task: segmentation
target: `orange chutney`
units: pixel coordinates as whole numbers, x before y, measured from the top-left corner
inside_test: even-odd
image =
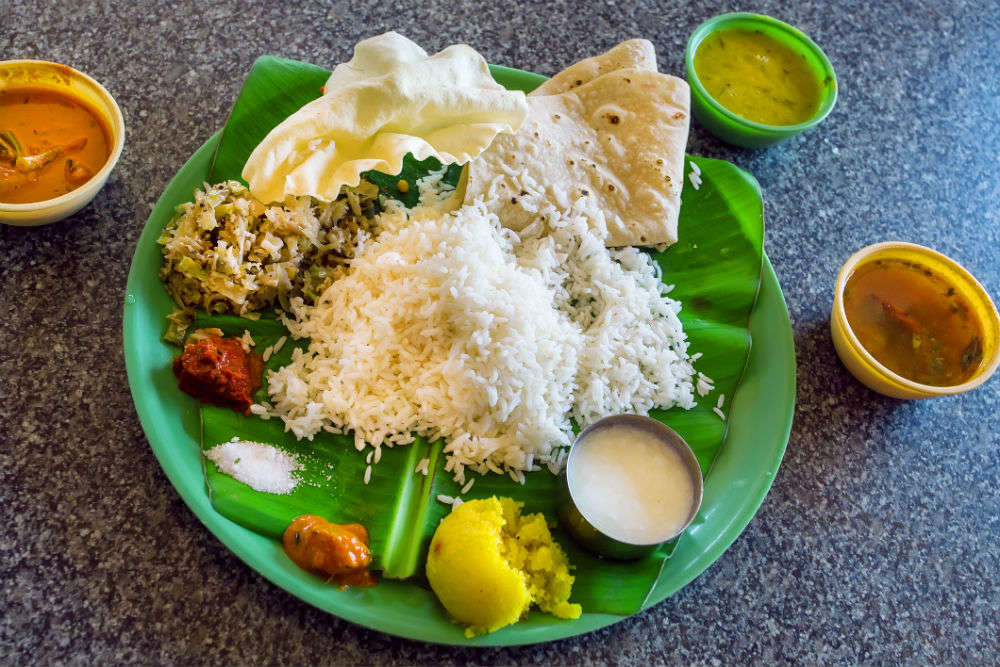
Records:
[[[849,278],[843,296],[844,309],[851,329],[868,352],[890,370],[912,381],[932,386],[952,386],[964,383],[974,375],[981,364],[983,352],[983,326],[968,300],[941,276],[922,264],[901,259],[878,259],[860,265]]]
[[[16,88],[0,90],[0,203],[29,203],[43,201],[63,195],[81,186],[88,181],[104,166],[110,155],[111,135],[102,116],[74,97],[49,89]]]
[[[376,576],[368,570],[372,557],[368,544],[369,538],[367,530],[360,524],[336,524],[316,515],[302,515],[293,520],[284,533],[282,542],[284,551],[294,563],[306,571],[326,577],[341,588],[374,586],[377,582]]]

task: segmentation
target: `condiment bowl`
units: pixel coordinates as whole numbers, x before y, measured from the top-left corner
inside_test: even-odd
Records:
[[[650,555],[664,544],[680,536],[697,515],[701,505],[703,492],[703,479],[700,466],[690,446],[671,428],[651,418],[633,414],[621,414],[603,418],[585,429],[579,434],[569,452],[564,473],[558,479],[557,509],[560,523],[581,546],[599,555],[618,560],[634,560]],[[575,487],[572,473],[574,459],[579,450],[579,445],[588,435],[597,430],[617,426],[625,426],[641,430],[652,435],[665,446],[673,448],[679,455],[693,482],[693,499],[691,511],[681,527],[672,534],[662,536],[655,541],[646,543],[630,543],[612,537],[603,532],[592,523],[592,519],[583,514],[574,498]],[[607,498],[608,502],[614,502],[614,498]]]
[[[84,102],[92,109],[102,115],[111,133],[111,149],[109,157],[100,170],[83,185],[61,196],[38,202],[16,204],[0,202],[0,223],[19,226],[38,226],[64,219],[87,205],[104,185],[115,166],[123,149],[125,135],[124,120],[120,109],[114,99],[102,85],[85,74],[65,65],[46,61],[30,60],[10,60],[0,62],[0,90],[21,87],[48,89],[67,94]]]
[[[875,391],[888,396],[903,399],[919,399],[962,393],[978,387],[992,375],[1000,364],[1000,316],[995,305],[984,287],[962,266],[945,255],[923,246],[904,242],[885,242],[868,246],[853,254],[843,265],[836,281],[831,317],[831,333],[836,352],[849,371],[861,382]],[[912,381],[892,371],[877,360],[863,345],[850,327],[844,305],[844,291],[855,268],[866,262],[878,259],[898,259],[918,263],[936,272],[965,297],[971,305],[983,329],[982,360],[976,373],[964,383],[952,386],[933,386]]]
[[[772,145],[816,126],[828,115],[835,105],[837,94],[837,80],[832,64],[819,46],[801,31],[781,21],[765,15],[749,13],[727,13],[710,19],[698,26],[689,38],[685,53],[686,74],[691,90],[692,113],[704,128],[723,141],[742,147],[762,147]],[[752,121],[735,114],[713,98],[700,81],[694,65],[695,54],[703,41],[714,33],[735,28],[759,31],[803,55],[820,83],[822,97],[816,113],[807,121],[793,125],[768,125]]]

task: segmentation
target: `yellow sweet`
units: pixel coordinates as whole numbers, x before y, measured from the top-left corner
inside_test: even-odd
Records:
[[[426,570],[431,587],[445,608],[454,619],[465,625],[467,637],[491,632],[520,620],[534,603],[543,611],[568,619],[578,618],[582,611],[580,605],[568,602],[574,578],[569,572],[569,563],[561,547],[554,543],[543,514],[521,515],[522,504],[509,498],[492,498],[469,501],[455,509],[441,521],[431,541]]]

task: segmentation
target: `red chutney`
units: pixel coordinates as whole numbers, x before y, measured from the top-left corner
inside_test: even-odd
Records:
[[[338,525],[315,515],[302,515],[293,520],[284,533],[282,542],[284,551],[295,564],[311,573],[326,577],[340,587],[370,587],[377,583],[376,577],[367,569],[373,560],[368,545],[368,533],[364,526],[357,524]]]
[[[174,360],[173,370],[178,379],[178,385],[181,390],[201,400],[248,414],[253,394],[261,385],[263,362],[261,356],[244,350],[239,340],[214,337],[188,344],[181,355]]]

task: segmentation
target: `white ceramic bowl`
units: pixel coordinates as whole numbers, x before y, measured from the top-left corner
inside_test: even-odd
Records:
[[[92,78],[70,67],[53,62],[32,60],[9,60],[0,62],[0,89],[27,87],[56,90],[86,102],[90,108],[103,115],[111,134],[111,151],[108,159],[101,169],[84,185],[58,197],[40,202],[17,204],[0,202],[0,223],[19,226],[38,226],[64,219],[87,205],[104,185],[115,166],[123,149],[125,134],[124,122],[119,106],[105,88]]]

